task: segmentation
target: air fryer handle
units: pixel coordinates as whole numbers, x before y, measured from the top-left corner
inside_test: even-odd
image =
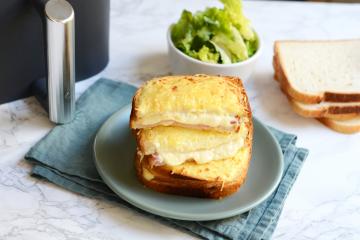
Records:
[[[70,122],[73,119],[75,110],[75,24],[75,17],[73,8],[70,3],[65,0],[32,0],[39,13],[42,18],[45,43],[45,50],[47,62],[46,66],[47,70],[46,84],[47,86],[47,105],[49,113],[49,117],[52,122],[62,124]]]

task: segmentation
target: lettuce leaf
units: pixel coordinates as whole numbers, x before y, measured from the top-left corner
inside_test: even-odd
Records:
[[[245,17],[242,10],[242,6],[241,1],[237,0],[220,0],[224,5],[225,12],[226,11],[229,15],[231,20],[235,26],[239,29],[242,36],[243,37],[247,40],[254,40],[255,36],[254,32],[252,30],[250,25],[250,21]]]
[[[211,49],[204,45],[199,51],[198,54],[198,58],[202,61],[210,63],[218,63],[219,59],[219,53],[214,53],[209,50]]]
[[[218,45],[214,42],[213,41],[209,41],[214,47],[216,51],[220,54],[220,59],[221,61],[217,63],[230,64],[231,62],[231,54],[229,53],[224,49]]]
[[[185,9],[182,13],[181,17],[177,23],[172,26],[171,35],[171,37],[176,47],[182,51],[187,54],[191,49],[191,45],[193,40],[193,35],[194,29],[192,25],[192,17],[193,19],[192,13],[186,10]]]

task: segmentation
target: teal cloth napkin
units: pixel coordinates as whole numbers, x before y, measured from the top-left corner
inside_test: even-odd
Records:
[[[117,197],[104,183],[96,170],[93,159],[92,150],[93,140],[97,131],[104,121],[117,110],[130,103],[136,88],[127,84],[105,79],[100,79],[89,88],[77,101],[75,119],[69,124],[56,126],[51,132],[42,139],[26,154],[25,158],[34,164],[31,175],[46,179],[71,191],[87,196],[110,200],[144,214],[154,219],[196,235],[205,239],[270,239],[279,219],[285,201],[308,153],[306,149],[295,147],[296,136],[282,132],[273,128],[269,128],[280,144],[284,155],[285,166],[281,182],[273,194],[262,203],[248,212],[231,218],[213,221],[183,221],[164,218],[140,210]]]

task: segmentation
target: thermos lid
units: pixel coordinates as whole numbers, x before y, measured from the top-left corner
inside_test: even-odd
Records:
[[[45,11],[46,15],[49,19],[53,21],[60,22],[70,21],[74,16],[73,17],[74,13],[72,6],[67,1],[63,0],[51,0],[45,4]]]

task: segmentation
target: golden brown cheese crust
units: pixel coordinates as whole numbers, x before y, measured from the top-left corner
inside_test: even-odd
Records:
[[[234,179],[230,181],[215,180],[211,181],[197,179],[181,175],[180,173],[173,173],[165,168],[151,166],[146,156],[144,157],[139,150],[136,155],[135,164],[138,178],[144,185],[156,191],[165,193],[188,196],[219,199],[225,197],[234,193],[244,184],[250,163],[252,147],[253,129],[251,123],[245,143],[245,147],[249,150],[249,154],[247,155],[247,159],[244,159],[241,166],[233,166],[236,167],[241,168],[240,174]],[[148,179],[144,177],[144,171],[148,171],[152,177]],[[232,159],[228,160],[232,162]]]
[[[200,119],[202,114],[206,114],[217,117],[231,117],[236,120],[249,112],[248,101],[245,91],[240,79],[233,77],[210,76],[201,74],[192,76],[168,76],[154,79],[147,82],[137,91],[133,99],[131,116],[130,121],[130,127],[134,129],[136,128],[151,127],[158,125],[168,125],[187,126],[192,125],[191,119],[186,122],[187,114],[191,114],[198,115]],[[200,120],[193,127],[197,128],[208,129],[208,122]],[[153,116],[161,116],[158,120],[151,125],[143,123]],[[173,116],[176,114],[183,114],[185,119],[169,119],[169,115]]]

